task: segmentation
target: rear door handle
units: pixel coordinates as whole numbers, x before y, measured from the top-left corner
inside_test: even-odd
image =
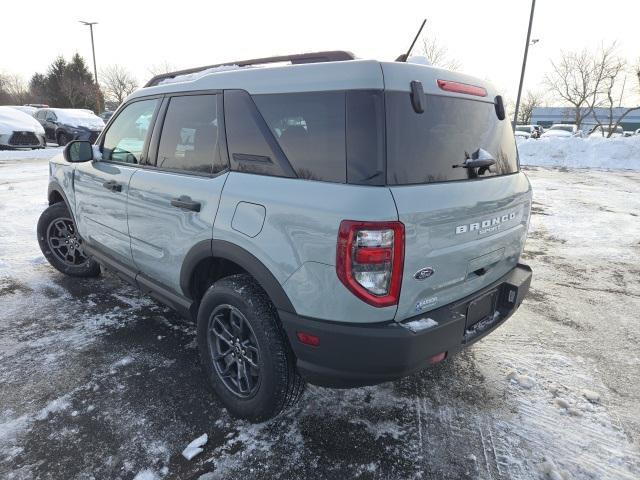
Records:
[[[196,212],[200,212],[201,208],[201,203],[194,201],[188,196],[183,195],[178,198],[171,199],[171,205],[175,207]]]
[[[122,188],[122,185],[121,185],[116,182],[112,180],[103,183],[103,187],[114,192],[121,192]]]

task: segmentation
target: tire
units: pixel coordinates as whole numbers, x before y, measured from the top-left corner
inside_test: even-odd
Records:
[[[285,334],[280,325],[276,309],[260,286],[248,274],[237,274],[219,280],[205,292],[198,311],[197,326],[198,344],[202,365],[211,386],[219,398],[232,415],[255,422],[267,420],[296,404],[304,390],[305,384],[295,368],[295,359]],[[235,318],[235,323],[242,321],[239,332],[228,326],[226,334],[221,327],[229,318]],[[240,343],[232,344],[234,335],[240,338]],[[232,372],[226,376],[221,375],[227,370]],[[220,336],[231,340],[221,340]],[[242,367],[246,375],[241,375]],[[219,356],[215,363],[214,355]],[[259,368],[252,368],[253,363]]]
[[[68,139],[66,134],[64,133],[59,133],[57,137],[57,144],[60,146],[64,146],[68,143]]]
[[[41,215],[37,225],[38,240],[40,248],[45,257],[52,266],[64,274],[75,277],[94,277],[100,275],[100,265],[94,260],[86,255],[82,248],[82,240],[79,236],[73,219],[68,210],[65,203],[61,202],[49,206]]]

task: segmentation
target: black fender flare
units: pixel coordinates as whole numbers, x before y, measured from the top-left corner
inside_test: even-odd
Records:
[[[64,190],[60,184],[57,180],[54,179],[49,181],[47,192],[47,198],[49,206],[52,206],[51,199],[52,193],[56,193],[61,196],[69,211],[71,215],[74,222],[75,223],[74,211],[73,210],[67,196],[64,191]]]
[[[238,265],[252,276],[265,291],[278,310],[296,313],[293,306],[281,284],[263,263],[253,255],[244,249],[232,243],[222,240],[213,239],[202,241],[193,246],[185,257],[180,271],[180,286],[183,294],[190,298],[190,283],[192,275],[197,265],[202,261],[208,258],[223,258]]]

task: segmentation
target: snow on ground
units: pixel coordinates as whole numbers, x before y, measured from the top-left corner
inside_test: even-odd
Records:
[[[636,320],[640,305],[640,194],[640,174],[633,172],[526,168],[535,190],[531,230],[523,260],[534,268],[532,290],[519,311],[504,326],[468,350],[412,377],[378,386],[347,390],[309,387],[298,407],[274,420],[255,425],[231,418],[212,395],[199,369],[194,326],[110,275],[79,281],[60,275],[43,260],[34,234],[37,217],[46,206],[47,162],[23,158],[0,162],[0,402],[0,479],[109,478],[129,479],[198,478],[204,480],[234,478],[283,479],[327,478],[640,479],[640,336]],[[190,461],[181,456],[185,446],[205,433],[208,439],[201,453]]]
[[[574,137],[548,137],[537,139],[518,140],[518,148],[521,164],[526,165],[556,167],[581,168],[618,169],[640,170],[640,135],[630,137],[607,138],[591,137],[584,138]]]
[[[9,161],[10,162],[20,159],[49,159],[63,151],[63,147],[56,147],[32,150],[0,150],[0,163]]]

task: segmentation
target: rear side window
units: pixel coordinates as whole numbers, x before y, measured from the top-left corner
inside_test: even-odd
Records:
[[[470,179],[481,170],[457,167],[481,148],[495,160],[495,164],[482,171],[478,178],[517,173],[517,153],[514,138],[509,122],[505,120],[498,120],[493,103],[446,96],[426,95],[424,113],[418,115],[413,109],[408,92],[386,92],[387,154],[387,183],[393,185],[416,184]]]
[[[345,117],[345,91],[335,92],[315,92],[253,95],[253,98],[262,116],[282,149],[298,178],[342,183],[346,182]]]
[[[227,143],[232,170],[248,173],[286,177],[296,177],[295,173],[283,152],[257,108],[251,97],[245,90],[226,90],[224,94],[225,124]]]
[[[221,170],[218,142],[218,130],[217,97],[214,93],[210,95],[194,95],[171,97],[163,124],[156,165],[159,168],[197,173],[211,174]]]

